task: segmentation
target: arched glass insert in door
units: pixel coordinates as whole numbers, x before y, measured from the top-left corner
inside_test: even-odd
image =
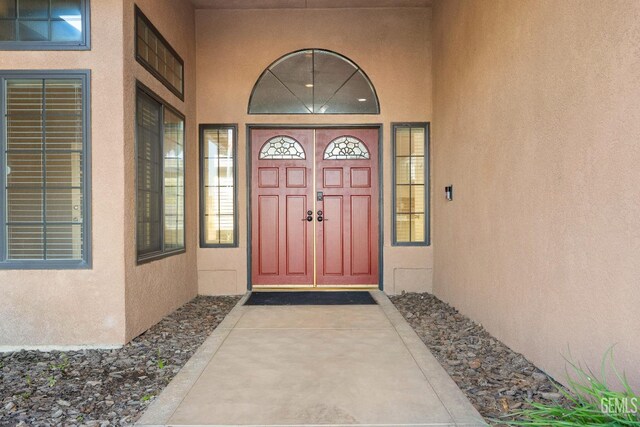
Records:
[[[370,155],[367,147],[362,141],[354,137],[348,136],[343,136],[333,140],[326,148],[323,157],[326,160],[348,160],[369,159]]]
[[[380,110],[375,88],[363,70],[351,60],[334,52],[318,49],[307,49],[288,54],[275,61],[260,76],[253,89],[248,108],[248,114],[379,114]]]

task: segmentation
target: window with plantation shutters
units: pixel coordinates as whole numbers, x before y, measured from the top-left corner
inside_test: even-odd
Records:
[[[201,125],[200,131],[201,193],[201,209],[200,222],[201,230],[200,243],[201,247],[237,247],[237,188],[236,184],[237,170],[237,146],[236,141],[237,125],[210,125]]]
[[[136,125],[137,160],[137,250],[138,262],[153,259],[170,254],[184,251],[185,246],[184,165],[184,118],[146,88],[139,86],[137,92]]]
[[[18,264],[28,267],[80,267],[88,265],[88,249],[89,233],[87,227],[89,206],[86,193],[87,183],[87,74],[45,76],[40,78],[14,73],[8,76],[0,76],[1,81],[3,118],[2,177],[2,212],[3,230],[0,257],[3,264]]]
[[[428,123],[409,123],[407,124],[393,124],[393,188],[394,192],[393,203],[393,244],[399,246],[424,246],[429,244],[429,164]]]

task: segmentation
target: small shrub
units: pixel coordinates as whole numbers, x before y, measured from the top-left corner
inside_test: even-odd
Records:
[[[522,426],[557,426],[568,427],[591,426],[631,427],[640,427],[640,398],[632,389],[624,373],[620,374],[615,367],[613,361],[613,350],[609,349],[603,359],[600,378],[591,371],[583,369],[580,365],[567,360],[573,375],[567,371],[567,377],[570,393],[558,386],[558,391],[566,397],[569,402],[567,406],[556,404],[546,404],[531,402],[531,408],[513,412],[508,415],[516,420],[506,421],[495,420],[507,425]],[[614,391],[606,378],[607,361],[622,386],[623,391]]]

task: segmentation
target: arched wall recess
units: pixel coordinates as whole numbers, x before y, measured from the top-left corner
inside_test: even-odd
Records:
[[[380,108],[375,88],[363,70],[351,60],[334,52],[318,49],[307,49],[290,53],[273,62],[261,75],[254,86],[249,102],[248,114],[380,114]]]

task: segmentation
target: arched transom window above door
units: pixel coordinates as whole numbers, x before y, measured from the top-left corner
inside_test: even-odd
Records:
[[[308,49],[287,54],[274,62],[261,74],[253,89],[248,108],[248,114],[379,114],[380,110],[377,96],[373,85],[363,70],[351,60],[334,52],[318,49]]]

